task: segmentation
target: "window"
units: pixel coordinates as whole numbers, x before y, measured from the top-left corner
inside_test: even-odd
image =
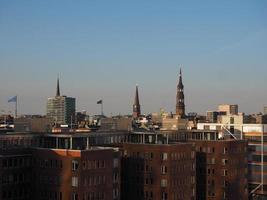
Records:
[[[167,200],[168,196],[166,192],[162,192],[161,199],[163,200]]]
[[[165,165],[161,166],[161,172],[162,174],[166,174],[167,172],[167,166],[163,166]]]
[[[114,188],[113,191],[113,198],[118,198],[118,197],[119,191],[118,193],[118,188]]]
[[[161,187],[167,187],[167,180],[165,179],[161,179]]]
[[[162,153],[161,156],[161,160],[166,161],[168,157],[168,154],[166,153]]]
[[[154,159],[153,158],[153,153],[151,151],[150,156],[150,160]]]
[[[72,160],[72,171],[76,171],[78,168],[78,161],[76,160]]]
[[[78,177],[72,177],[72,186],[74,187],[78,187]]]
[[[228,186],[228,182],[225,180],[223,180],[223,187],[227,187]]]
[[[225,165],[229,162],[228,161],[227,159],[222,159],[222,164]]]
[[[223,153],[224,154],[226,154],[228,151],[229,150],[225,147],[224,146]]]
[[[78,194],[76,193],[72,193],[72,200],[78,200]]]
[[[114,158],[116,159],[113,159],[113,167],[116,168],[119,166],[119,162],[118,158]]]
[[[228,173],[227,170],[224,169],[223,172],[223,176],[227,176]]]

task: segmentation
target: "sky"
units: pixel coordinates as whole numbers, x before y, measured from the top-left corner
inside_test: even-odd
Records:
[[[157,112],[162,108],[168,112],[175,112],[176,90],[180,63],[182,64],[183,78],[185,89],[185,96],[186,112],[195,112],[203,114],[208,110],[216,110],[218,104],[226,103],[239,105],[239,111],[247,113],[255,113],[262,112],[263,106],[267,104],[267,0],[229,0],[221,1],[207,0],[203,1],[195,0],[174,1],[170,0],[141,0],[129,1],[91,0],[87,1],[49,0],[43,1],[29,0],[25,1],[17,0],[0,0],[0,109],[2,113],[14,112],[14,103],[7,103],[8,98],[18,94],[19,114],[46,114],[46,98],[56,96],[56,79],[59,74],[61,94],[76,98],[76,111],[86,110],[88,114],[100,114],[100,106],[96,104],[97,100],[103,99],[104,105],[104,111],[106,115],[127,114],[131,113],[135,90],[135,85],[138,84],[141,109],[143,113]]]

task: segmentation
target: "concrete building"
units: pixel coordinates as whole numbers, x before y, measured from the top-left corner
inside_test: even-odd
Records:
[[[176,116],[166,117],[162,118],[162,126],[161,130],[186,130],[187,128],[188,119],[183,118],[182,119],[180,115],[174,115]]]
[[[257,198],[263,199],[267,197],[267,166],[266,162],[267,158],[266,154],[267,150],[267,124],[244,124],[240,123],[236,124],[210,123],[198,123],[198,130],[213,131],[218,131],[221,138],[223,138],[227,136],[231,138],[240,139],[245,139],[248,143],[248,179],[249,193],[251,198],[254,196],[260,196]]]
[[[216,123],[217,121],[217,117],[218,119],[219,112],[215,111],[207,111],[206,114],[206,120],[211,123]]]
[[[248,169],[248,175],[249,189],[251,192],[251,197],[257,196],[260,199],[267,199],[267,124],[244,124],[243,127],[243,134],[244,138],[248,141],[249,146]]]
[[[179,143],[175,144],[165,144],[161,145],[155,144],[123,144],[122,175],[122,199],[133,200],[153,200],[165,200],[188,199],[196,199],[195,194],[195,154],[193,144],[188,144]]]
[[[100,130],[111,131],[128,131],[132,130],[132,118],[122,117],[118,118],[112,117],[108,118],[105,118],[101,119],[101,123]]]
[[[238,113],[238,105],[230,104],[220,104],[218,107],[218,111],[221,112],[226,112],[226,115],[237,115]]]
[[[57,92],[55,97],[49,98],[48,97],[47,104],[47,117],[51,118],[54,122],[56,124],[64,124],[71,125],[75,123],[75,112],[76,102],[75,98],[64,96],[60,96],[59,83],[59,78],[57,81]]]
[[[264,115],[267,115],[267,106],[264,107],[264,113],[263,111]]]
[[[14,119],[14,131],[17,132],[30,132],[41,133],[50,132],[52,129],[52,125],[53,123],[51,118],[43,117],[39,117],[37,118],[18,118]]]

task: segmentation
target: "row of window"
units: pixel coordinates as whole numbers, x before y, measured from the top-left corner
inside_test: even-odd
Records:
[[[127,155],[136,158],[143,158],[148,160],[152,160],[154,156],[155,155],[151,152],[147,152],[143,153],[139,152],[132,152],[130,155],[130,153]],[[170,154],[171,158],[171,160],[182,160],[187,159],[189,158],[189,154],[185,152],[175,152]],[[160,154],[160,159],[163,161],[167,161],[168,159],[168,153],[164,152]],[[191,153],[191,159],[194,159],[195,155],[195,153],[193,150]]]
[[[16,173],[14,174],[3,174],[1,178],[2,185],[3,184],[18,184],[28,182],[30,182],[31,178],[29,174],[20,173]]]
[[[106,176],[86,176],[88,177],[83,177],[83,185],[85,186],[89,186],[102,185],[106,184]],[[78,183],[78,180],[77,181]]]
[[[187,159],[189,158],[189,154],[186,152],[174,152],[176,153],[171,153],[171,160],[182,160]],[[195,153],[193,150],[191,153],[191,159],[194,159],[195,155]]]
[[[196,180],[195,176],[190,176],[188,177],[184,178],[186,179],[175,179],[171,181],[171,185],[174,186],[180,186],[184,185],[184,186],[186,185],[195,184]]]
[[[62,182],[62,180],[60,176],[50,176],[40,175],[39,179],[39,183],[44,184],[56,185],[60,185]]]
[[[89,192],[83,193],[82,198],[82,200],[105,200],[107,198],[106,195],[105,191],[100,191],[102,192]],[[72,196],[72,200],[79,200],[78,195],[79,194],[73,193]]]
[[[60,200],[64,199],[62,197],[62,192],[54,191],[41,191],[40,194],[41,199],[44,200],[48,200],[46,199],[53,200]]]
[[[31,158],[25,157],[15,157],[13,158],[4,158],[2,161],[2,168],[7,169],[5,168],[11,169],[9,168],[13,168],[30,167],[31,165]]]
[[[62,169],[63,168],[63,164],[62,160],[52,159],[44,159],[46,160],[41,159],[40,160],[36,160],[37,163],[39,163],[39,167],[42,168],[58,169]]]
[[[85,160],[82,162],[83,168],[84,170],[89,169],[98,169],[105,168],[106,166],[106,161],[104,160]],[[77,166],[75,170],[74,168],[75,171],[78,167],[78,160],[76,166]]]
[[[4,200],[18,199],[16,200],[24,199],[29,199],[30,193],[28,189],[25,189],[21,188],[21,189],[3,190],[2,192],[2,196],[1,194],[2,198],[0,199]]]
[[[14,139],[0,140],[0,149],[14,148],[23,147],[28,147],[37,146],[38,143],[39,145],[39,141],[36,139],[21,139],[17,138],[19,139]]]
[[[195,169],[195,164],[193,163],[188,163],[184,164],[180,163],[181,164],[172,165],[171,170],[171,174],[174,175],[179,174],[179,173],[187,171],[191,169],[193,172]]]
[[[224,147],[221,151],[222,154],[233,153],[246,152],[247,150],[247,148],[245,147],[243,148],[239,146],[235,147],[232,147],[230,150],[228,147]],[[211,153],[215,153],[215,148],[213,147],[206,147],[196,146],[196,151],[198,152]]]

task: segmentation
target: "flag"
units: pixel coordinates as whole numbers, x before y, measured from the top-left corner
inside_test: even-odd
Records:
[[[9,100],[8,98],[8,102],[17,102],[17,96],[13,96],[15,97],[11,97]]]
[[[97,100],[97,104],[102,104],[103,103],[102,99],[98,101]]]

